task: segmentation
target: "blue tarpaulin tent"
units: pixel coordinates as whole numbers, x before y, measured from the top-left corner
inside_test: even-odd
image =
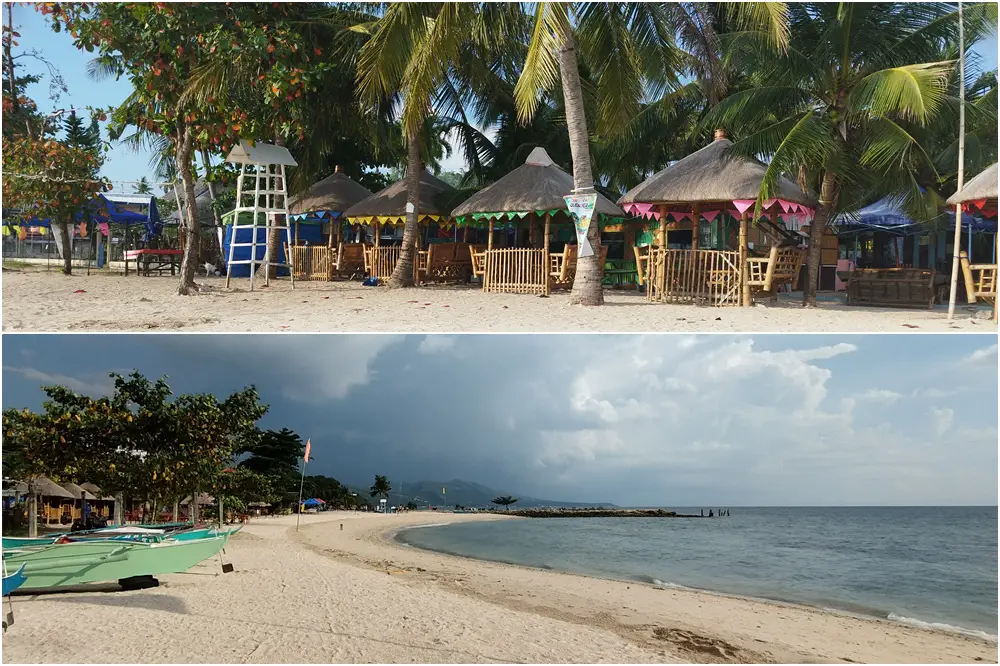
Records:
[[[224,261],[229,271],[230,246],[232,242],[233,226],[233,216],[230,212],[224,217],[225,229],[222,247]],[[257,234],[256,241],[257,242],[255,259],[262,261],[266,252],[267,240],[267,230],[262,226],[256,229]],[[252,247],[238,244],[233,250],[233,261],[244,261],[249,259]],[[235,264],[229,274],[231,277],[246,278],[250,276],[250,264]],[[249,243],[253,241],[253,228],[242,228],[237,230],[236,243]],[[276,276],[288,276],[288,269],[283,266],[278,266]],[[281,251],[276,259],[276,263],[285,264],[285,252]],[[281,235],[281,244],[284,249],[288,243],[283,229]],[[246,220],[241,220],[241,224],[250,224],[249,212],[241,215]]]
[[[133,224],[146,224],[148,231],[155,235],[159,233],[161,226],[158,215],[155,211],[155,203],[151,208],[150,214],[146,214],[130,211],[108,200],[103,194],[99,194],[96,198],[90,201],[86,207],[92,221],[97,222],[111,222],[128,225]],[[43,219],[32,216],[5,220],[5,224],[13,224],[23,226],[33,226],[47,228],[51,228],[51,220],[47,218]],[[84,209],[76,214],[77,221],[82,221],[84,216]],[[151,215],[155,221],[151,221]]]
[[[853,213],[839,216],[835,221],[840,233],[872,231],[886,231],[902,235],[917,234],[922,233],[924,224],[948,220],[954,223],[954,213],[947,212],[925,222],[916,222],[903,210],[901,205],[886,198],[869,205]],[[995,232],[996,223],[963,212],[962,225],[966,230]]]
[[[315,498],[311,498],[303,501],[302,504],[304,506],[311,507],[316,506],[320,506],[324,503]]]

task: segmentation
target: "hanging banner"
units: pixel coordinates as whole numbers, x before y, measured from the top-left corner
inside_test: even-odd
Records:
[[[594,249],[586,236],[596,207],[597,193],[590,194],[580,194],[568,195],[564,197],[575,225],[578,242],[578,257],[594,256]]]

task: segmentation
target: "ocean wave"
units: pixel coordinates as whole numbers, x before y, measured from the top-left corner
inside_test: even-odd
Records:
[[[932,629],[980,638],[994,642],[998,642],[998,636],[983,631],[967,629],[963,627],[943,623],[933,622],[927,622],[916,619],[903,616],[890,612],[887,617],[889,620],[903,624],[925,629]]]

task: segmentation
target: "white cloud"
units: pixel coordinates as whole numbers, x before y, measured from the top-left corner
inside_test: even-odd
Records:
[[[991,345],[974,351],[963,359],[963,362],[969,364],[980,364],[996,366],[998,350],[998,345],[995,343]]]
[[[453,349],[456,341],[454,336],[442,335],[426,335],[423,339],[418,347],[418,351],[423,354],[434,354]]]
[[[914,398],[941,399],[947,398],[958,394],[959,390],[945,390],[933,387],[929,388],[920,388],[914,389],[912,394]]]
[[[69,376],[47,373],[31,367],[19,367],[3,366],[3,371],[17,373],[32,381],[36,381],[41,385],[62,385],[75,392],[96,397],[111,393],[114,388],[113,380],[106,376],[87,380]]]
[[[855,398],[862,401],[879,404],[892,404],[904,397],[899,393],[893,391],[882,389],[869,389],[863,393],[856,395]]]
[[[940,438],[951,428],[954,418],[954,410],[950,408],[946,408],[938,409],[936,408],[931,411],[932,417],[932,421],[936,435]]]

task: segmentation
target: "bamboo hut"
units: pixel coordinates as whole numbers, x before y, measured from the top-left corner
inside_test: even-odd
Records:
[[[382,279],[390,277],[399,258],[401,245],[395,243],[395,228],[405,225],[407,198],[405,178],[347,208],[344,214],[349,223],[363,225],[372,225],[374,229],[374,245],[364,249],[365,272],[370,276]],[[445,225],[450,218],[450,211],[443,210],[436,201],[441,195],[453,193],[454,188],[423,169],[419,181],[420,185],[418,222],[425,230],[430,224]],[[386,226],[392,231],[391,243],[382,243],[382,231]],[[415,262],[415,269],[419,271],[425,254]],[[418,236],[418,247],[423,245]]]
[[[115,498],[104,494],[98,486],[89,482],[79,484],[81,488],[87,491],[93,495],[95,499],[91,501],[93,511],[102,517],[110,519],[113,513]]]
[[[647,296],[651,300],[665,302],[707,303],[715,305],[750,305],[754,291],[774,292],[782,284],[796,284],[804,258],[804,251],[798,247],[803,225],[813,218],[817,201],[786,178],[778,178],[776,198],[762,201],[760,218],[755,220],[754,239],[749,235],[748,222],[753,214],[767,167],[759,161],[738,156],[729,151],[731,144],[723,130],[716,130],[713,143],[658,172],[625,194],[618,202],[628,212],[658,221],[655,235],[647,239],[645,248],[637,243],[634,250],[640,269],[640,279],[648,280]],[[732,225],[738,231],[733,238]]]
[[[71,523],[75,497],[70,492],[47,477],[39,477],[33,481],[34,494],[40,498],[38,506],[38,516],[47,525],[54,524],[58,525]],[[15,490],[18,495],[27,495],[29,490],[28,482],[20,482]]]
[[[574,192],[574,178],[554,163],[543,147],[536,147],[523,164],[456,207],[452,214],[458,225],[467,227],[487,225],[487,245],[473,247],[472,257],[476,275],[482,274],[483,291],[547,294],[553,286],[568,286],[572,284],[576,262],[576,245],[566,242],[576,237],[572,221],[564,197]],[[595,215],[605,231],[618,232],[624,228],[625,212],[609,199],[598,193]],[[557,240],[562,247],[552,248],[553,225],[569,233]],[[496,247],[495,232],[498,225],[501,229],[502,247]],[[602,244],[601,253],[606,257],[607,248]]]
[[[362,245],[344,246],[350,240],[343,237],[344,212],[356,204],[372,196],[371,192],[342,172],[340,166],[336,166],[332,175],[316,183],[300,195],[290,198],[290,221],[294,224],[293,263],[297,278],[332,280],[335,274],[349,276],[363,267]]]
[[[93,507],[92,502],[96,501],[97,497],[92,493],[81,486],[71,482],[59,484],[74,497],[74,502],[71,511],[71,516],[74,521],[83,519],[85,505],[89,504]],[[79,500],[79,507],[77,507],[76,500]]]
[[[960,205],[965,212],[995,220],[998,215],[998,163],[994,164],[966,183],[962,189],[947,200],[948,204],[956,206]],[[995,322],[998,318],[997,303],[997,275],[998,269],[997,258],[1000,253],[1000,240],[995,233],[994,246],[994,259],[992,264],[971,264],[967,253],[960,251],[960,261],[968,302],[974,304],[978,298],[993,303],[993,318]]]

